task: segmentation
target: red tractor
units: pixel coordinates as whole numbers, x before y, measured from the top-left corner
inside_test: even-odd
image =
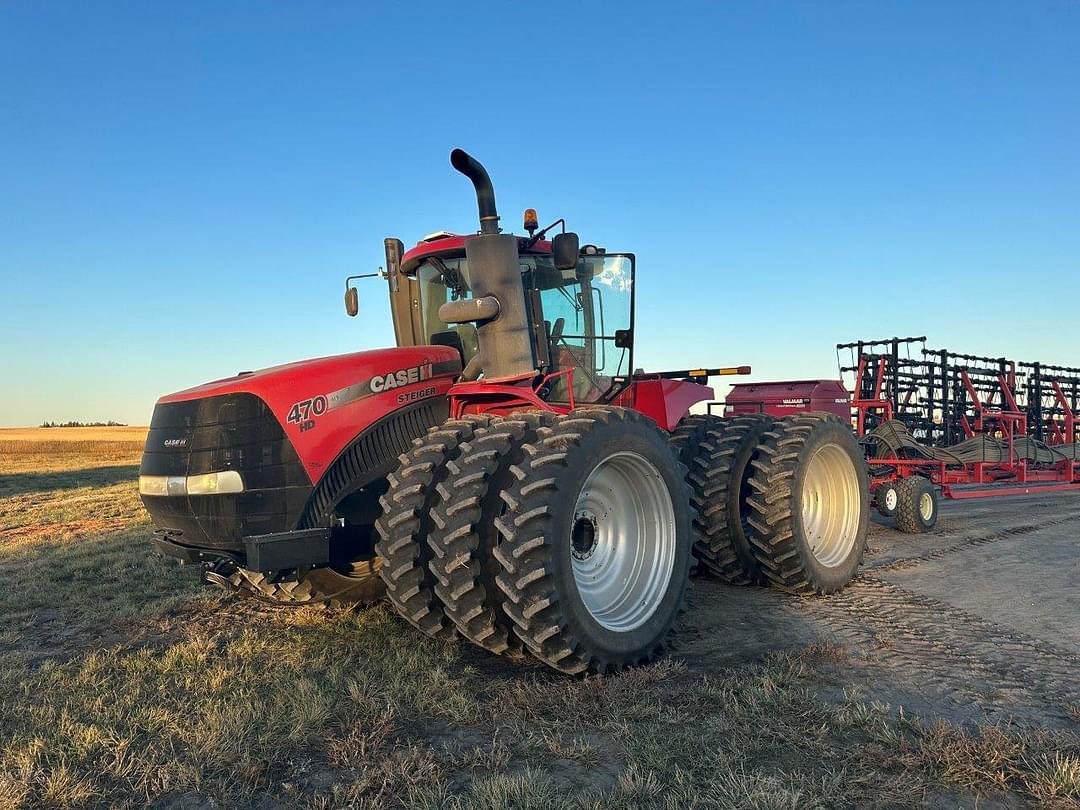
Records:
[[[585,245],[559,221],[539,231],[534,212],[526,212],[527,237],[500,233],[492,185],[483,166],[459,149],[450,163],[474,183],[479,211],[479,234],[431,236],[406,253],[398,239],[386,239],[386,269],[398,347],[305,361],[239,375],[164,397],[156,405],[140,471],[140,492],[157,528],[154,543],[165,554],[206,565],[210,581],[281,603],[364,601],[386,596],[405,619],[433,638],[461,635],[495,653],[530,654],[566,673],[605,672],[651,660],[661,653],[684,600],[692,563],[729,581],[769,583],[795,593],[834,592],[855,576],[866,543],[869,497],[864,456],[848,424],[824,413],[789,417],[689,415],[690,406],[714,398],[706,378],[747,369],[706,369],[645,373],[633,368],[635,256]],[[355,315],[358,293],[346,281],[346,308]]]

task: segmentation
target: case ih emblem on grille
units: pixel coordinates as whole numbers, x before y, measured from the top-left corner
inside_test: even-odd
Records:
[[[372,393],[379,393],[403,386],[425,381],[431,378],[433,373],[432,363],[404,369],[384,375],[379,375],[372,378],[369,383]]]
[[[188,439],[184,438],[165,439],[162,445],[166,448],[181,448],[186,446]]]

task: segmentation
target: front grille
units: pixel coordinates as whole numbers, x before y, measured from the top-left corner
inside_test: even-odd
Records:
[[[243,493],[227,495],[146,497],[142,498],[157,527],[167,531],[189,546],[241,549],[243,536],[292,530],[311,494],[311,482],[292,445],[270,408],[253,393],[238,393],[156,405],[140,468],[140,475],[192,475],[236,469],[246,485]]]

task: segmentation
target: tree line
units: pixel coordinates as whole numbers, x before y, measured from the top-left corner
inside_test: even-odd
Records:
[[[106,422],[86,422],[76,421],[62,422],[44,421],[41,425],[43,428],[64,427],[116,427],[127,426],[127,424],[109,420]]]

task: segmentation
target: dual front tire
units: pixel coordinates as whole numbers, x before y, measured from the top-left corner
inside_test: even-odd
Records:
[[[668,447],[667,436],[642,414],[619,408],[586,408],[564,415],[529,413],[441,426],[420,439],[404,457],[384,499],[384,514],[376,524],[381,538],[375,549],[385,561],[381,571],[390,599],[403,616],[429,635],[443,637],[458,634],[493,652],[512,655],[530,654],[563,673],[606,672],[649,661],[660,655],[683,604],[691,559],[690,507],[683,469]]]

